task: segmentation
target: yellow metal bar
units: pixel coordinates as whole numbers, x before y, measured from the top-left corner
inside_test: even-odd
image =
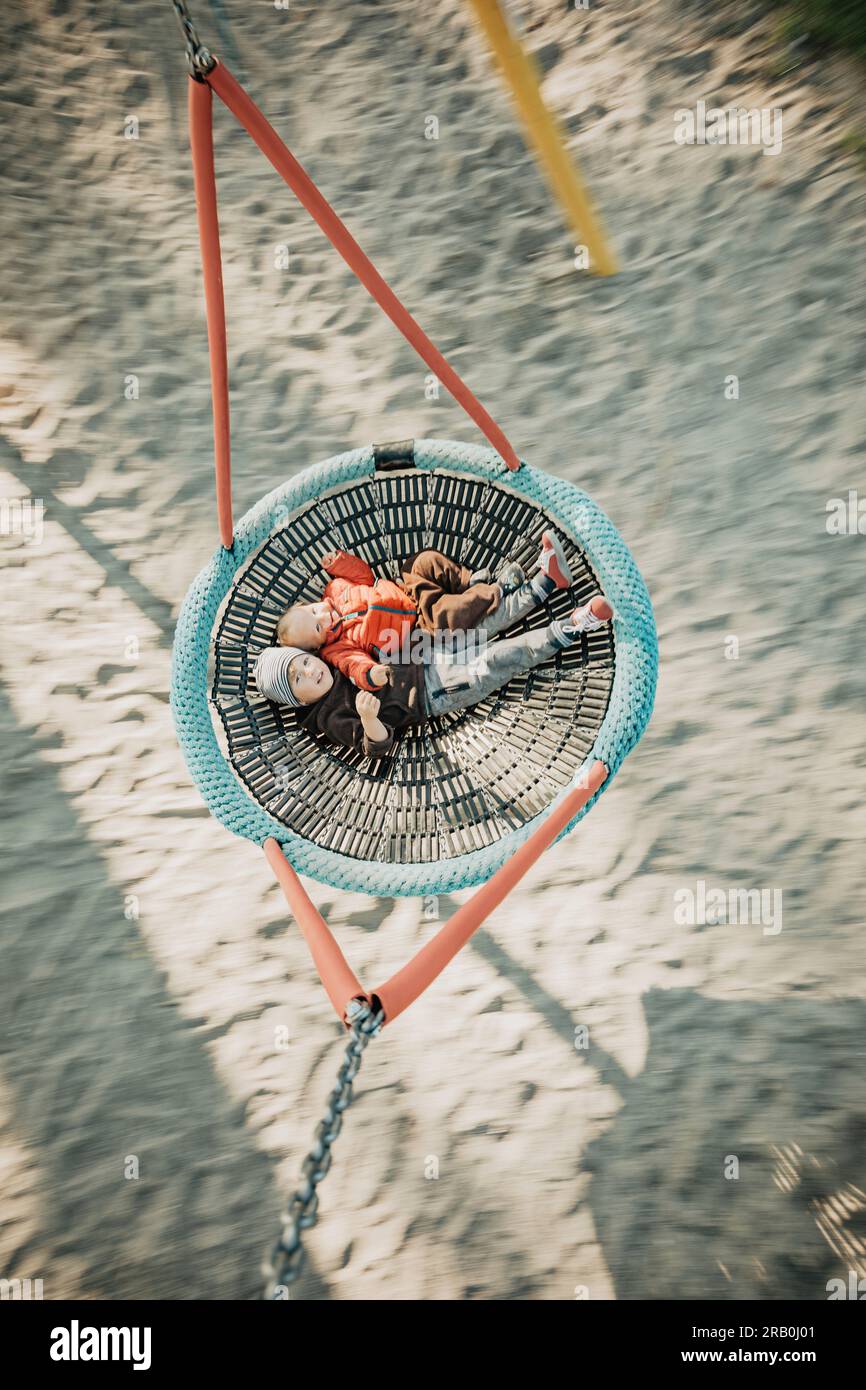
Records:
[[[497,0],[469,0],[502,69],[512,96],[545,169],[549,180],[580,242],[586,246],[589,254],[589,268],[602,276],[616,273],[618,264],[594,210],[584,183],[566,150],[562,133],[554,117],[545,105],[541,95],[537,66],[513,34]]]

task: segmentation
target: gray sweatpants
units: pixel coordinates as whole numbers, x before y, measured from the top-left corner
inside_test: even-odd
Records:
[[[453,653],[435,650],[425,668],[425,688],[427,711],[430,716],[442,715],[477,703],[515,677],[551,659],[557,652],[569,646],[574,639],[564,631],[561,622],[555,621],[545,628],[523,633],[506,640],[485,644],[477,654]],[[491,636],[518,621],[543,601],[539,590],[529,581],[512,593],[504,595],[502,604],[480,624],[485,634]]]

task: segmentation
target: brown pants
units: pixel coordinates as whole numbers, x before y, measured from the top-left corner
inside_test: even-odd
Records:
[[[438,630],[471,630],[498,607],[500,600],[498,586],[491,584],[470,584],[470,570],[433,550],[425,550],[403,564],[401,578],[403,586],[416,604],[419,616],[418,625],[429,633]]]

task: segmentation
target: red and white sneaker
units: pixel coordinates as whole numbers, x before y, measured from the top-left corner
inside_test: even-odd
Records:
[[[591,598],[588,602],[574,611],[562,624],[564,631],[569,634],[595,631],[605,626],[612,618],[614,614],[612,606],[604,595],[598,594]]]
[[[564,550],[561,542],[553,531],[544,531],[542,538],[542,548],[537,568],[554,584],[557,589],[567,589],[573,581],[573,576],[565,556]]]

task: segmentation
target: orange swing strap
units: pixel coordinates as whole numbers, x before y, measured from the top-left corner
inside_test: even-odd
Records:
[[[366,289],[448,391],[472,419],[512,471],[519,468],[520,461],[508,438],[398,299],[298,161],[287,148],[260,110],[224,65],[218,62],[200,80],[190,77],[188,108],[195,190],[203,268],[211,368],[218,517],[222,544],[229,549],[233,537],[230,471],[229,413],[226,334],[212,129],[212,90],[217,94],[277,170]]]
[[[408,963],[368,995],[354,975],[324,918],[316,909],[295,870],[289,864],[277,840],[270,838],[264,842],[264,852],[300,927],[332,1005],[342,1021],[348,1025],[347,1010],[352,999],[361,999],[384,1012],[384,1023],[392,1022],[433,982],[486,919],[602,785],[609,772],[604,763],[596,760],[580,783],[557,806],[507,862],[455,912],[451,919],[424,945]]]

